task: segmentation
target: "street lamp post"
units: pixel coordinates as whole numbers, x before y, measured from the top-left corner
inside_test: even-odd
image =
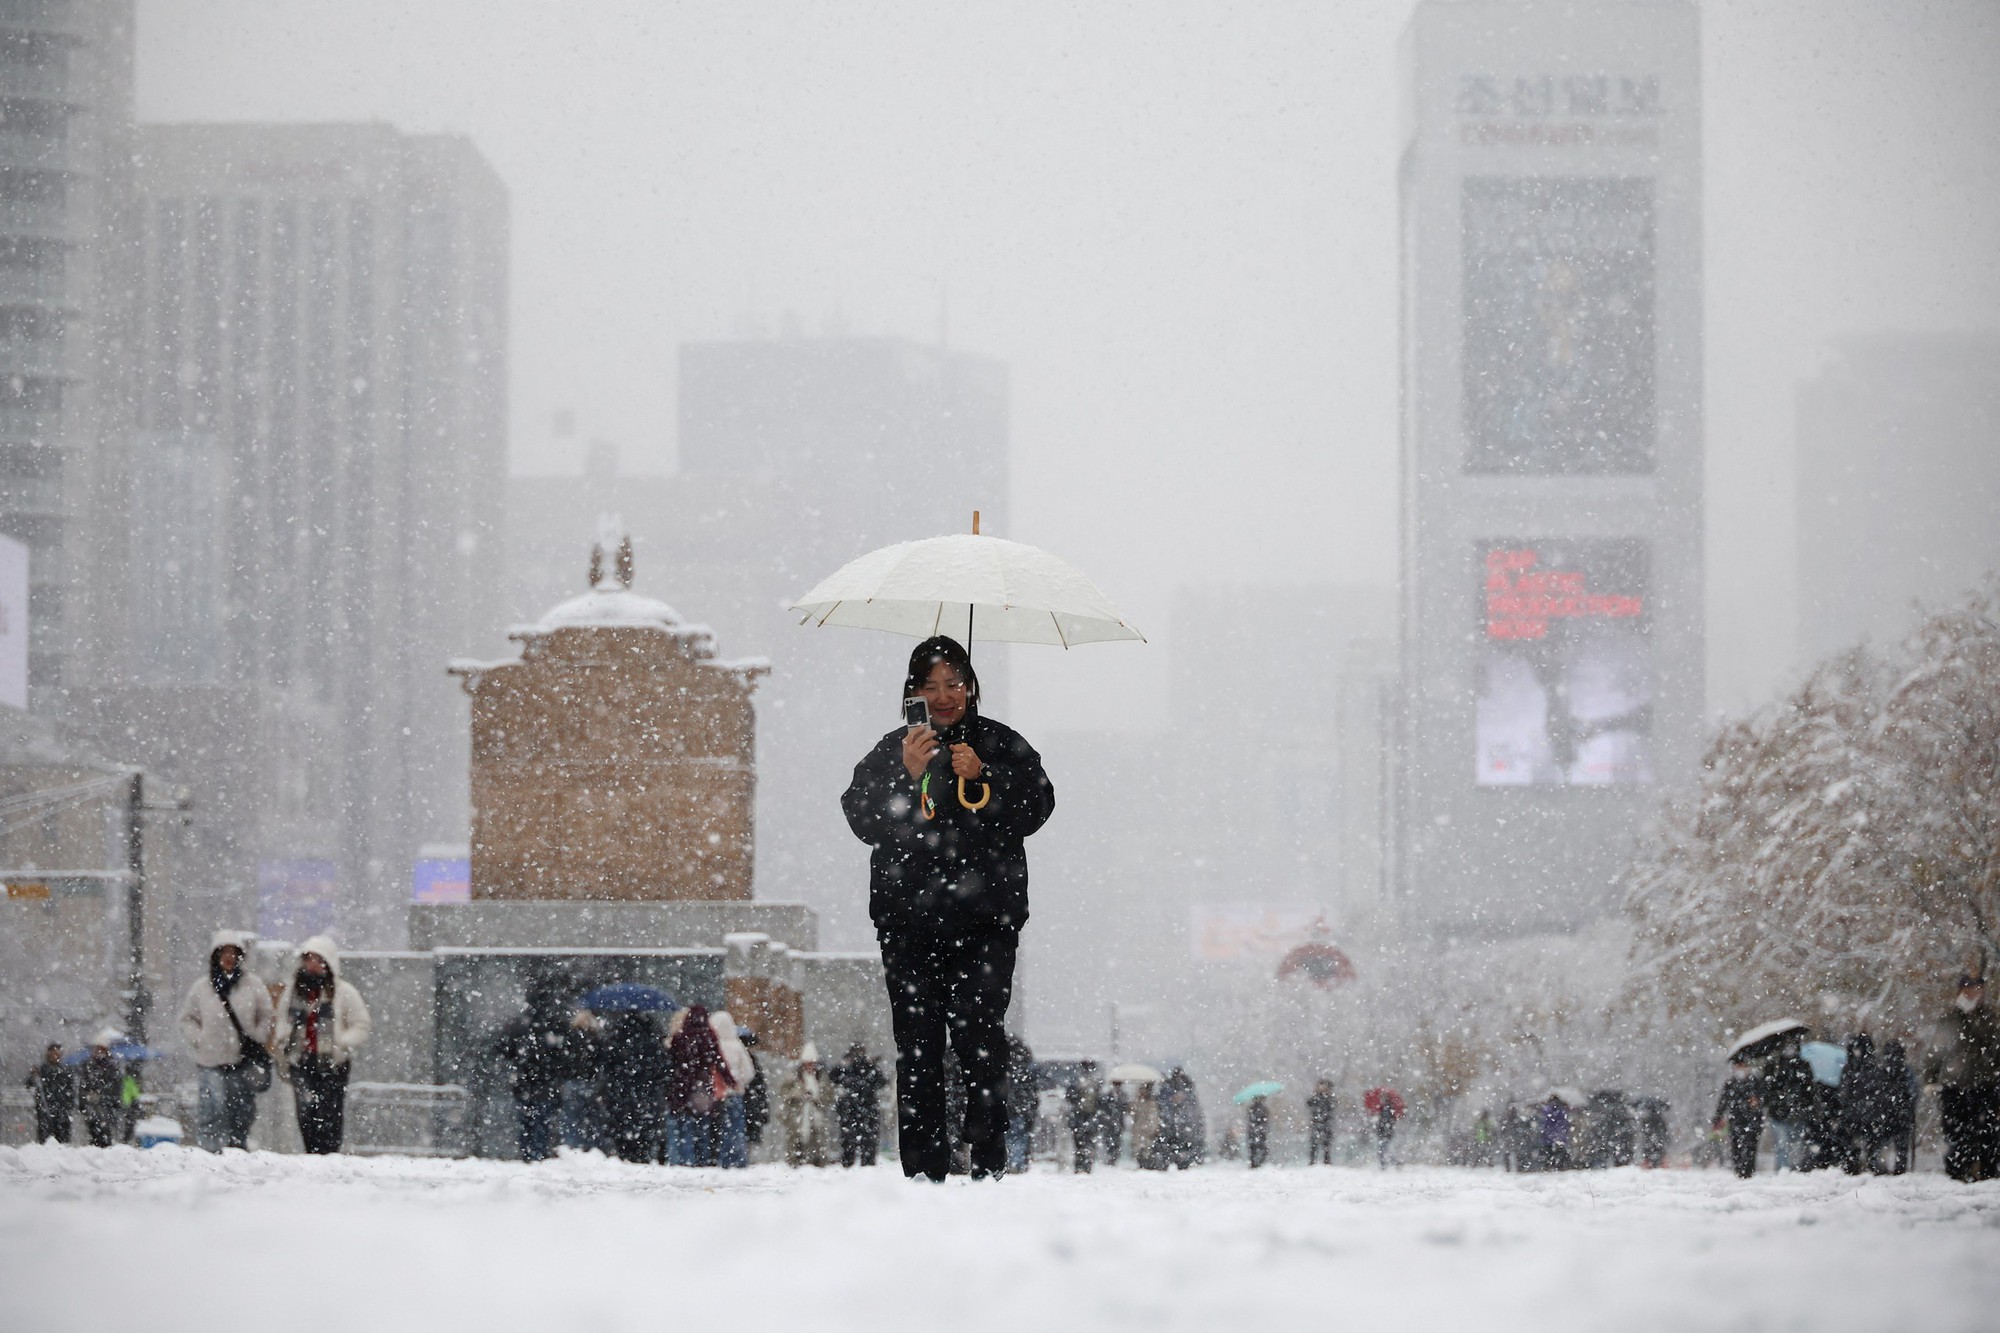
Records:
[[[127,775],[126,830],[128,946],[128,977],[125,1022],[130,1039],[144,1045],[148,1039],[147,1026],[151,1005],[145,970],[145,935],[146,882],[143,817],[147,813],[180,813],[184,818],[193,805],[185,789],[176,789],[172,801],[149,804],[145,801],[144,770],[134,769]]]

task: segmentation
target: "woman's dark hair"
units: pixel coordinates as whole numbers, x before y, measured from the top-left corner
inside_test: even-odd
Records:
[[[948,663],[966,683],[968,692],[968,713],[977,713],[980,696],[979,680],[965,648],[951,637],[939,635],[924,640],[912,652],[901,698],[917,697],[936,663]]]

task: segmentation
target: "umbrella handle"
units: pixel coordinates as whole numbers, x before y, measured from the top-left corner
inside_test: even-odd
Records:
[[[977,811],[983,809],[990,801],[991,794],[990,785],[984,782],[979,783],[982,793],[976,804],[968,800],[966,794],[966,778],[960,777],[957,781],[957,797],[961,806],[969,811]]]

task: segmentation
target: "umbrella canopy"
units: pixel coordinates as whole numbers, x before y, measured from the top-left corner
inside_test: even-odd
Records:
[[[1800,1054],[1811,1067],[1815,1080],[1821,1084],[1837,1087],[1848,1058],[1846,1050],[1840,1045],[1827,1042],[1808,1042],[1801,1045]]]
[[[125,1038],[106,1046],[113,1058],[128,1062],[138,1062],[155,1060],[163,1058],[163,1052]],[[92,1048],[84,1047],[65,1055],[62,1064],[74,1066],[83,1064],[89,1057]]]
[[[1385,1103],[1389,1106],[1393,1115],[1400,1117],[1405,1112],[1406,1106],[1404,1099],[1395,1089],[1386,1087],[1375,1087],[1363,1093],[1363,1107],[1366,1113],[1372,1116],[1379,1115]]]
[[[1108,1072],[1107,1081],[1115,1083],[1132,1083],[1155,1084],[1161,1082],[1163,1077],[1159,1071],[1147,1065],[1134,1063],[1117,1065]]]
[[[1041,549],[974,532],[896,544],[859,556],[792,603],[804,623],[869,628],[921,638],[937,634],[964,634],[967,647],[977,640],[1071,646],[1117,640],[1144,640],[1088,579],[1067,562]]]
[[[1729,1048],[1728,1058],[1732,1060],[1755,1060],[1774,1053],[1790,1038],[1808,1031],[1807,1025],[1797,1019],[1783,1018],[1759,1025],[1741,1034]]]
[[[1261,1081],[1250,1084],[1235,1094],[1232,1100],[1238,1104],[1243,1104],[1260,1097],[1267,1097],[1282,1092],[1285,1085],[1271,1081]]]
[[[1542,1100],[1552,1097],[1573,1108],[1585,1107],[1589,1099],[1585,1093],[1571,1086],[1566,1085],[1549,1088]]]
[[[672,1012],[681,1008],[672,996],[657,988],[637,983],[621,982],[601,986],[584,993],[579,1000],[580,1006],[594,1013],[627,1012]]]

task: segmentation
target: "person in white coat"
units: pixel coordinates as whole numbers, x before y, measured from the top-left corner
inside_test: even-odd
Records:
[[[276,1009],[275,1051],[279,1071],[292,1086],[301,1139],[308,1154],[339,1153],[344,1137],[344,1106],[353,1053],[369,1036],[371,1017],[358,989],[338,974],[339,954],[332,937],[319,934],[301,944],[296,967],[286,984]]]
[[[273,1009],[267,983],[245,966],[251,937],[242,932],[227,929],[215,931],[205,973],[190,988],[179,1015],[179,1030],[193,1052],[197,1068],[198,1095],[196,1137],[198,1147],[219,1153],[224,1147],[244,1148],[256,1113],[254,1077],[259,1071],[246,1046],[263,1047],[270,1039]]]
[[[736,1021],[727,1010],[718,1010],[708,1016],[724,1061],[734,1083],[723,1101],[724,1120],[717,1165],[726,1168],[748,1167],[748,1145],[745,1094],[757,1074],[756,1066],[738,1033]]]

